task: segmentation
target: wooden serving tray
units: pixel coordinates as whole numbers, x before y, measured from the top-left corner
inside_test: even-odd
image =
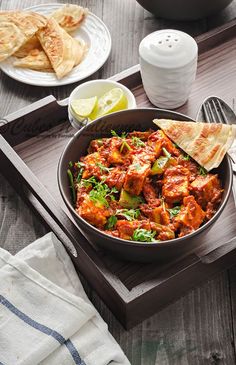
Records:
[[[0,167],[2,172],[20,195],[25,199],[42,220],[48,229],[53,231],[64,244],[72,258],[77,270],[83,274],[86,279],[125,327],[129,328],[140,322],[183,294],[188,290],[218,272],[234,264],[236,257],[235,243],[236,239],[236,213],[235,204],[232,194],[223,213],[207,234],[204,242],[199,242],[199,250],[175,261],[161,264],[143,264],[120,261],[87,242],[61,199],[57,183],[57,164],[62,151],[69,139],[75,132],[67,120],[67,99],[58,103],[53,96],[49,96],[0,120]],[[235,67],[236,53],[235,49],[236,35],[236,20],[205,34],[197,38],[199,49],[199,58],[197,78],[188,102],[177,110],[194,118],[205,97],[213,94],[221,97],[232,106],[235,95],[236,76]],[[138,65],[111,78],[129,87],[133,92],[139,107],[152,107],[145,94],[142,84]]]

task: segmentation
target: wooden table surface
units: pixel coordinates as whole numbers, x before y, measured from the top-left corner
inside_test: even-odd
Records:
[[[129,331],[125,331],[109,310],[90,287],[85,283],[86,289],[90,298],[108,324],[110,330],[127,355],[132,365],[194,365],[217,364],[236,365],[236,266],[203,284],[163,310]],[[224,23],[236,17],[236,0],[221,13],[209,18],[192,22],[174,22],[156,18],[151,14],[143,10],[141,6],[134,0],[87,0],[74,1],[69,2],[86,6],[106,23],[111,33],[112,41],[112,52],[106,64],[95,74],[90,78],[107,78],[133,65],[138,63],[138,47],[142,38],[149,33],[156,30],[166,28],[177,28],[195,36]],[[45,233],[45,229],[12,189],[6,180],[0,175],[0,246],[14,253]],[[0,72],[1,79],[0,98],[0,118],[52,93],[57,99],[62,99],[68,96],[76,84],[51,88],[34,87],[17,82]],[[39,0],[0,0],[1,10],[21,8],[37,4]],[[44,0],[44,3],[64,3],[64,1]]]

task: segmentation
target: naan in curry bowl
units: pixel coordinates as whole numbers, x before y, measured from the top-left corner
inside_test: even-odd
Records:
[[[165,119],[155,119],[153,122],[166,133],[166,135],[184,151],[208,171],[218,167],[222,161],[226,153],[232,145],[236,137],[236,125],[217,124],[209,123],[197,122],[177,121]]]

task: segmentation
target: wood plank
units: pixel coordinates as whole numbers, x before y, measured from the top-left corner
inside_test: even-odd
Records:
[[[102,303],[94,292],[92,294],[92,301],[109,325],[110,330],[121,345],[133,365],[196,365],[211,364],[234,365],[234,354],[231,344],[232,333],[230,329],[231,323],[229,296],[229,291],[227,285],[227,272],[219,275],[213,280],[207,282],[199,288],[192,290],[185,296],[131,330],[125,332],[106,306]]]
[[[236,266],[233,267],[233,268],[228,271],[228,275],[230,294],[231,310],[232,318],[231,323],[232,337],[231,341],[234,348],[234,352],[235,362],[236,364]]]

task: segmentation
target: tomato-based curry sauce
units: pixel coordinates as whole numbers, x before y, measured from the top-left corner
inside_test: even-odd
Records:
[[[111,131],[111,137],[92,140],[89,146],[87,155],[83,157],[77,162],[70,162],[68,172],[75,209],[80,216],[89,223],[104,232],[115,237],[127,240],[145,242],[156,242],[184,236],[196,230],[214,215],[221,201],[223,191],[218,175],[209,173],[195,162],[190,156],[186,154],[166,136],[164,132],[160,130],[154,131],[150,130],[145,132],[136,131],[119,136],[115,131]]]

